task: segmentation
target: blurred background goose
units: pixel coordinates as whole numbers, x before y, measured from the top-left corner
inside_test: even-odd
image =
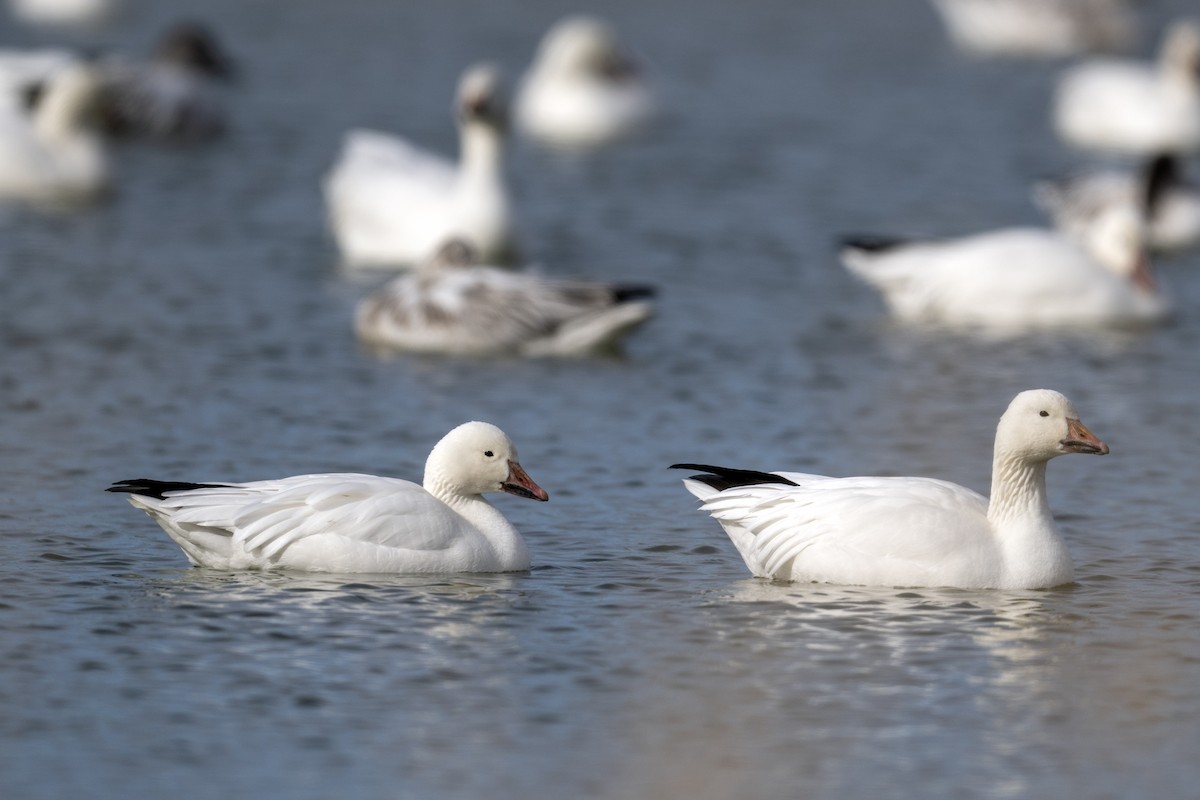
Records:
[[[555,279],[527,272],[520,273],[479,265],[470,245],[454,239],[417,272],[401,276],[360,302],[356,314],[356,329],[360,338],[367,343],[414,352],[478,356],[513,355],[536,356],[577,356],[613,351],[623,336],[654,314],[649,298],[655,293],[650,287]]]
[[[1117,207],[1094,220],[1084,242],[1054,230],[1034,228],[1005,229],[954,239],[931,241],[907,241],[877,237],[849,237],[843,242],[842,261],[852,273],[879,291],[893,315],[902,321],[983,327],[1015,331],[1041,327],[1127,325],[1159,322],[1169,316],[1170,307],[1153,280],[1145,251],[1145,228],[1138,214]]]
[[[36,25],[82,27],[98,25],[108,21],[116,16],[121,6],[120,0],[9,0],[9,7],[14,17],[25,23]]]
[[[588,147],[608,144],[628,138],[644,130],[656,116],[657,106],[653,93],[637,65],[624,51],[612,26],[602,20],[583,16],[572,16],[559,21],[544,36],[532,65],[523,78],[516,100],[516,118],[519,129],[529,137],[547,144],[570,147]]]
[[[1132,44],[1136,31],[1136,19],[1126,0],[933,0],[933,6],[939,14],[952,41],[962,51],[976,55],[1024,58],[1058,58],[1086,52],[1123,50]]]
[[[221,135],[226,127],[226,112],[217,83],[233,79],[234,71],[232,61],[210,29],[196,22],[184,22],[171,27],[161,38],[149,60],[136,60],[119,57],[106,58],[103,63],[106,97],[103,120],[109,135],[139,137],[178,142],[206,141]]]
[[[1054,106],[1054,124],[1061,137],[1069,143],[1083,148],[1148,157],[1158,153],[1190,153],[1200,149],[1200,27],[1192,19],[1172,23],[1164,40],[1157,63],[1112,59],[1097,59],[1086,61],[1067,70],[1059,81]]]
[[[40,91],[30,94],[28,109],[16,106],[0,107],[0,199],[55,203],[80,201],[93,198],[108,187],[110,171],[104,143],[96,128],[96,119],[102,83],[94,68],[77,64],[58,70]]]
[[[1185,249],[1200,242],[1200,190],[1182,174],[1183,166],[1177,156],[1162,154],[1148,160],[1137,170],[1110,167],[1078,173],[1062,179],[1040,181],[1033,188],[1034,201],[1052,218],[1058,229],[1077,237],[1085,237],[1098,218],[1112,208],[1123,208],[1142,213],[1146,218],[1147,244],[1151,250],[1163,252]]]
[[[507,124],[501,73],[492,65],[476,65],[465,72],[459,83],[456,106],[461,138],[460,160],[457,164],[394,135],[359,129],[348,134],[338,160],[327,177],[324,186],[331,227],[347,266],[408,267],[430,258],[447,239],[464,239],[487,263],[513,264],[517,258],[513,217],[504,174],[504,154]]]
[[[1106,455],[1110,449],[1083,425],[1068,398],[1055,391],[1042,389],[1018,393],[1000,419],[995,436],[990,499],[955,483],[923,477],[835,477],[783,472],[768,473],[695,464],[672,465],[703,472],[685,480],[684,485],[722,526],[754,575],[770,579],[864,585],[1014,589],[1048,588],[1071,582],[1075,576],[1068,548],[1053,519],[1046,493],[1045,473],[1047,461],[1066,453]]]

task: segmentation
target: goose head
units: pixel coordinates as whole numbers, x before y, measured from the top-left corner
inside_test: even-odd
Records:
[[[457,237],[452,237],[443,243],[425,263],[422,269],[430,271],[450,270],[479,265],[480,261],[477,249],[467,240]]]
[[[432,450],[426,462],[424,483],[427,488],[436,487],[454,495],[469,497],[486,493],[502,492],[540,501],[548,500],[548,494],[534,482],[520,465],[515,447],[507,435],[497,427],[488,423],[473,421],[462,424],[445,435]]]
[[[1151,270],[1147,253],[1147,232],[1143,215],[1133,208],[1122,206],[1115,206],[1102,212],[1091,222],[1084,238],[1084,246],[1099,265],[1116,275],[1129,280],[1136,286],[1151,294],[1156,293],[1156,285]]]
[[[995,445],[997,456],[1015,457],[1031,463],[1044,462],[1063,454],[1074,453],[1104,455],[1109,453],[1109,447],[1088,430],[1080,420],[1078,414],[1069,400],[1059,392],[1045,389],[1023,391],[1014,398],[998,423]]]
[[[462,76],[458,85],[456,104],[459,118],[464,128],[485,128],[502,133],[507,127],[507,107],[506,94],[502,74],[496,66],[491,64],[478,64],[468,69]]]
[[[235,75],[235,68],[229,56],[217,42],[216,38],[206,26],[193,22],[183,22],[174,26],[163,35],[153,54],[154,61],[179,66],[189,71],[215,78],[230,79]]]
[[[638,73],[632,60],[625,55],[620,46],[614,29],[604,21],[584,16],[572,16],[558,22],[547,33],[540,48],[539,61],[549,70],[562,74],[573,74],[597,77],[614,82],[629,79]]]

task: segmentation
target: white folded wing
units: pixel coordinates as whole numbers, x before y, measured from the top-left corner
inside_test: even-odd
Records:
[[[490,551],[479,532],[461,516],[414,482],[361,474],[316,474],[167,493],[164,500],[132,494],[130,500],[156,518],[195,564],[230,569],[280,567],[329,572],[424,572],[475,571]]]

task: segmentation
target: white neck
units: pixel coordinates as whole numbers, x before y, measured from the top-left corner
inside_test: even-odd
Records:
[[[514,526],[480,494],[465,494],[453,488],[437,474],[427,468],[423,484],[425,489],[452,509],[478,530],[488,542],[500,563],[510,570],[528,569],[530,558],[525,542]]]
[[[34,125],[40,137],[57,140],[85,137],[90,135],[82,120],[81,106],[84,100],[74,86],[59,90],[52,88],[42,100],[34,117]]]
[[[501,182],[503,174],[504,136],[492,126],[469,122],[463,125],[460,137],[461,143],[461,178],[472,181]]]
[[[1045,472],[1046,461],[1031,462],[1027,459],[1006,454],[998,451],[994,457],[991,493],[988,510],[988,519],[997,527],[1011,520],[1035,518],[1041,516],[1049,517],[1050,513],[1046,496]]]
[[[991,493],[987,514],[1003,556],[1005,567],[1004,584],[1015,586],[1051,586],[1069,582],[1073,576],[1073,566],[1064,541],[1056,526],[1048,504],[1045,478],[1047,461],[1034,461],[998,450],[994,458]]]

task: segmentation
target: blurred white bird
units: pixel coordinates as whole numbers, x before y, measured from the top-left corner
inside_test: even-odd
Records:
[[[354,130],[347,135],[341,155],[323,182],[331,227],[347,266],[409,267],[429,258],[449,238],[464,239],[489,263],[511,264],[518,260],[513,215],[504,175],[504,152],[507,124],[501,74],[491,65],[478,65],[467,70],[460,81],[456,100],[462,150],[458,164],[422,149],[401,138],[367,130]]]
[[[435,445],[426,462],[423,483],[363,474],[318,474],[244,483],[186,483],[144,479],[120,481],[107,490],[127,494],[132,505],[147,512],[183,550],[192,564],[226,570],[277,569],[342,573],[427,573],[524,571],[531,566],[522,535],[481,495],[495,491],[543,501],[549,497],[521,467],[514,444],[498,427],[484,422],[466,422],[448,433]]]
[[[356,314],[356,330],[362,341],[404,351],[471,356],[517,355],[534,356],[580,356],[612,350],[622,336],[651,317],[654,309],[647,299],[655,293],[650,287],[555,279],[531,273],[519,273],[478,265],[468,245],[453,239],[435,257],[414,273],[402,275],[360,302]]]
[[[1064,57],[1091,51],[1113,51],[1125,49],[1133,43],[1136,29],[1135,18],[1126,0],[933,0],[933,5],[939,13],[951,39],[959,49],[972,54],[988,56],[1042,58]]]
[[[103,23],[115,17],[121,6],[121,0],[9,0],[9,6],[14,16],[23,22],[36,25],[59,26],[91,26]]]
[[[654,94],[641,71],[623,50],[612,27],[601,20],[582,16],[572,16],[559,21],[544,36],[532,65],[523,78],[516,100],[517,127],[526,135],[547,144],[569,147],[585,147],[609,144],[642,132],[656,118],[658,107]]]
[[[1096,220],[1084,244],[1059,231],[1034,228],[1013,228],[942,241],[902,241],[863,237],[847,238],[841,254],[847,269],[880,292],[893,315],[903,321],[942,324],[1018,332],[1026,329],[1065,326],[1116,326],[1158,322],[1169,316],[1169,305],[1154,283],[1145,254],[1145,232],[1140,217],[1126,209],[1113,209]]]
[[[56,72],[36,97],[30,97],[31,108],[0,107],[0,199],[53,203],[66,203],[91,199],[108,187],[110,171],[104,143],[96,130],[96,118],[101,91],[101,81],[95,70],[83,65],[71,65]]]
[[[1148,246],[1153,251],[1172,251],[1187,248],[1200,242],[1200,190],[1183,175],[1180,159],[1168,154],[1162,154],[1146,161],[1140,169],[1132,170],[1112,167],[1083,172],[1062,179],[1039,181],[1033,188],[1034,200],[1054,221],[1058,229],[1077,237],[1086,237],[1097,219],[1114,207],[1145,214]]]
[[[1047,499],[1045,475],[1047,461],[1067,453],[1106,455],[1110,449],[1084,426],[1069,400],[1057,391],[1041,389],[1018,393],[1000,419],[995,435],[990,499],[952,482],[920,477],[836,477],[786,472],[769,473],[696,464],[672,465],[701,472],[683,483],[725,530],[753,575],[777,580],[822,582],[860,585],[1016,589],[1048,588],[1071,582],[1075,574],[1067,545],[1056,525]]]
[[[1067,70],[1059,81],[1054,103],[1054,124],[1060,136],[1069,143],[1083,148],[1146,157],[1159,153],[1189,153],[1200,149],[1200,27],[1192,20],[1174,22],[1168,30],[1157,63],[1112,59],[1097,59],[1086,61]]]

